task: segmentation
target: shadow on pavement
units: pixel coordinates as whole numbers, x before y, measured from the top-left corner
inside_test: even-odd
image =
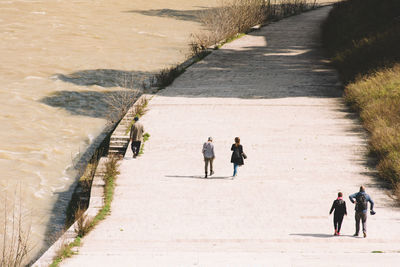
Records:
[[[230,176],[211,176],[211,177],[209,176],[208,178],[204,178],[204,176],[188,176],[172,175],[167,175],[164,177],[175,178],[185,178],[198,179],[202,179],[206,180],[211,179],[224,179],[233,178]]]
[[[308,237],[323,238],[327,238],[336,237],[331,234],[321,234],[305,233],[297,233],[295,234],[289,234],[292,236],[299,236]]]

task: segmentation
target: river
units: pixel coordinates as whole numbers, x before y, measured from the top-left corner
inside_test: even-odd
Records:
[[[0,0],[0,159],[0,191],[1,203],[7,203],[9,207],[15,199],[19,200],[19,188],[24,209],[24,222],[32,223],[32,243],[36,244],[32,254],[36,253],[46,245],[46,238],[63,227],[65,210],[76,174],[72,167],[74,163],[105,127],[109,114],[107,103],[110,93],[124,90],[114,78],[129,75],[141,76],[183,61],[188,52],[189,34],[200,29],[201,25],[196,21],[196,13],[200,10],[215,5],[216,0],[149,0]],[[0,205],[0,226],[4,221],[4,205]]]

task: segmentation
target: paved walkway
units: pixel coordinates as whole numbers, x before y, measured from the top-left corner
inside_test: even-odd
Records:
[[[354,115],[349,112],[342,100],[336,74],[324,63],[318,40],[319,25],[329,11],[328,7],[277,22],[224,46],[201,62],[191,67],[169,87],[153,98],[142,121],[151,138],[145,145],[145,154],[136,160],[130,158],[131,153],[123,160],[110,216],[86,237],[78,255],[64,262],[64,266],[338,266],[395,266],[400,262],[400,210],[392,207],[393,203],[373,177],[374,172],[368,168],[366,157],[366,136]],[[367,190],[376,202],[377,215],[368,218],[368,238],[354,238],[353,205],[347,200],[348,195],[357,191],[361,184],[366,185]],[[344,221],[341,237],[333,237],[332,216],[328,216],[329,209],[339,190],[343,192],[347,201],[349,215]],[[230,147],[235,136],[240,136],[248,157],[237,178],[231,181]],[[215,174],[211,179],[204,179],[201,146],[208,136],[213,136],[216,149]]]

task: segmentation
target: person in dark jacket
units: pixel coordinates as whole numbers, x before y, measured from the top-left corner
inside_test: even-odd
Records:
[[[349,196],[350,201],[355,204],[355,215],[356,231],[354,235],[352,236],[357,236],[359,235],[360,225],[360,220],[362,223],[363,231],[363,235],[365,239],[367,236],[367,220],[368,202],[370,202],[370,214],[374,216],[375,212],[373,209],[374,207],[374,202],[370,196],[365,192],[365,187],[361,186],[359,190],[360,191]]]
[[[139,154],[141,146],[142,140],[143,142],[144,129],[143,125],[138,121],[140,119],[136,116],[134,119],[135,122],[134,123],[131,128],[130,133],[131,148],[133,153],[133,158],[136,158]]]
[[[235,142],[232,146],[231,148],[232,154],[231,159],[231,163],[233,163],[234,168],[233,177],[237,176],[237,170],[238,166],[240,166],[244,165],[243,154],[244,156],[243,148],[241,144],[240,143],[240,139],[239,137],[235,137]]]
[[[335,230],[334,235],[340,235],[340,232],[343,219],[344,215],[347,215],[346,203],[345,202],[343,199],[343,195],[342,192],[339,192],[337,198],[333,203],[329,213],[330,215],[334,210],[334,215],[333,219],[334,227]]]

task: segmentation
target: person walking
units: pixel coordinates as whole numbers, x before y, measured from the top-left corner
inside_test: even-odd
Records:
[[[339,192],[337,198],[333,203],[329,213],[330,215],[334,210],[334,215],[333,219],[334,227],[335,232],[334,233],[335,236],[340,234],[341,227],[344,215],[348,216],[347,215],[346,203],[343,199],[343,195],[342,192]]]
[[[212,142],[213,141],[212,137],[208,137],[208,141],[203,144],[202,152],[204,157],[205,167],[205,178],[207,178],[208,170],[208,165],[210,165],[210,176],[214,174],[213,167],[213,161],[215,157],[214,146]]]
[[[375,212],[373,209],[374,205],[373,201],[369,195],[365,193],[365,188],[364,186],[360,186],[359,192],[353,194],[349,196],[350,201],[355,204],[355,217],[356,231],[354,235],[352,236],[357,236],[359,235],[360,225],[360,220],[362,223],[363,231],[363,235],[365,239],[367,236],[367,218],[368,202],[370,202],[370,214],[374,216]]]
[[[243,151],[243,147],[240,143],[240,139],[239,137],[235,137],[235,143],[231,145],[233,146],[231,148],[232,154],[231,159],[231,163],[233,163],[234,168],[233,177],[237,176],[237,170],[238,166],[240,166],[244,165],[244,158],[248,158],[247,157]]]
[[[139,118],[136,116],[134,119],[135,122],[134,123],[131,128],[130,135],[131,147],[133,154],[133,158],[136,158],[138,155],[139,154],[142,141],[143,141],[144,129],[143,125],[139,122]]]

